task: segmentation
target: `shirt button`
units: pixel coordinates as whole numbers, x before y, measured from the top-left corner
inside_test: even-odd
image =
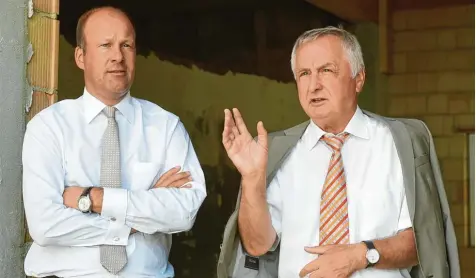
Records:
[[[119,242],[119,237],[114,237],[113,240],[117,242],[118,240]]]
[[[116,222],[116,218],[114,217],[113,216],[110,220],[114,222],[115,220]]]

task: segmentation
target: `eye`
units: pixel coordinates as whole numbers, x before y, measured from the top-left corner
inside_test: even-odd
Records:
[[[322,69],[322,72],[327,73],[332,73],[333,71],[333,70],[329,68],[326,68]]]
[[[110,43],[103,43],[105,44],[101,44],[100,47],[110,47]]]
[[[307,71],[303,71],[299,73],[300,78],[301,77],[304,76],[309,75],[309,72]]]
[[[125,43],[121,46],[128,48],[132,46],[131,45],[127,43]]]

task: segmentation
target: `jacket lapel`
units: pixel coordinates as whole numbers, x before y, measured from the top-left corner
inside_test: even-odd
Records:
[[[267,186],[271,182],[281,165],[290,153],[291,150],[296,144],[301,137],[309,123],[309,120],[303,123],[284,131],[284,135],[279,135],[274,137],[271,142],[269,148],[268,162],[267,169]]]
[[[279,133],[275,135],[271,134],[268,135],[268,159],[266,181],[266,186],[268,187],[282,163],[286,158],[289,154],[293,146],[295,146],[298,141],[304,132],[306,128],[310,121],[305,122],[300,124],[289,129]],[[236,205],[234,210],[238,210],[240,206],[241,195],[242,191],[241,186],[238,192]]]
[[[415,209],[415,177],[414,156],[411,138],[403,123],[397,120],[380,116],[367,111],[362,111],[367,115],[383,123],[388,126],[392,134],[399,158],[402,169],[403,180],[404,182],[408,208],[412,222],[413,222]]]
[[[390,127],[396,147],[398,155],[399,155],[402,169],[403,179],[404,181],[408,207],[412,222],[413,222],[415,209],[415,176],[414,157],[411,139],[403,123],[398,121],[388,121],[388,126]]]
[[[269,148],[268,162],[267,167],[267,184],[268,186],[282,163],[290,152],[292,148],[297,142],[300,138],[296,136],[291,136],[281,135],[283,136],[278,136],[273,139],[272,143]]]

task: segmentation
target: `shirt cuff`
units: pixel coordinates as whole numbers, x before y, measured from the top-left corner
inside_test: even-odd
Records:
[[[412,219],[402,219],[404,220],[400,220],[398,224],[398,232],[400,232],[409,228],[412,228],[413,226],[411,220]]]
[[[126,189],[120,188],[104,188],[103,195],[103,202],[101,216],[109,220],[109,225],[104,244],[109,245],[127,245],[129,236],[131,231],[131,227],[128,227],[125,223],[127,208],[128,193]]]

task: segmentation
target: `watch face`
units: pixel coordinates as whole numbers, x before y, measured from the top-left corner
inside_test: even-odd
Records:
[[[84,196],[80,198],[78,202],[78,207],[80,211],[84,212],[88,212],[90,210],[91,202],[89,198],[85,196]]]
[[[377,250],[375,249],[369,249],[366,255],[368,261],[372,264],[376,264],[378,262],[379,258],[379,254]]]

